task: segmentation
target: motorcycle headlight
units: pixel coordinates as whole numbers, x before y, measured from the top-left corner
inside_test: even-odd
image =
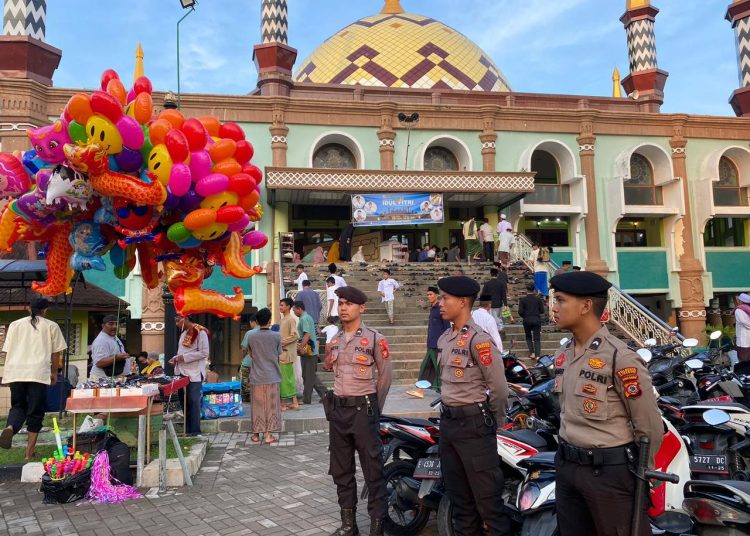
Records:
[[[523,485],[518,501],[518,507],[521,512],[531,509],[537,499],[539,498],[541,491],[538,485],[534,483],[527,483]]]

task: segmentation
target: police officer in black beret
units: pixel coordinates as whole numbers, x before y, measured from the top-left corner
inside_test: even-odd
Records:
[[[654,455],[662,442],[663,426],[647,368],[639,356],[618,338],[610,334],[600,320],[606,305],[610,283],[594,272],[566,272],[551,279],[555,302],[552,311],[558,327],[572,332],[573,339],[558,351],[555,361],[555,391],[560,394],[561,420],[557,458],[556,490],[558,525],[561,536],[595,535],[600,536],[629,535],[637,479],[631,471],[638,459],[637,445],[641,437],[646,436],[650,439],[650,464],[653,469]],[[641,524],[643,536],[651,534],[645,508]]]
[[[500,351],[489,336],[471,318],[472,306],[481,286],[473,279],[463,276],[441,278],[437,283],[442,293],[440,308],[442,318],[453,323],[438,340],[438,359],[442,382],[442,410],[440,452],[442,474],[448,495],[453,505],[453,525],[456,536],[477,536],[482,534],[482,524],[486,524],[492,536],[510,534],[510,520],[504,509],[502,495],[504,484],[497,451],[496,434],[497,428],[505,423],[508,392]]]
[[[382,536],[388,507],[386,484],[383,471],[382,444],[379,434],[379,417],[384,405],[391,383],[391,361],[387,341],[380,333],[366,326],[361,319],[368,297],[360,290],[350,285],[336,289],[339,300],[338,314],[343,328],[332,339],[330,362],[334,372],[334,385],[333,396],[325,395],[326,415],[330,423],[329,429],[330,473],[336,485],[342,524],[333,536],[355,536],[360,533],[356,523],[357,492],[354,453],[358,453],[363,475],[368,488],[368,509],[371,519],[370,536]]]

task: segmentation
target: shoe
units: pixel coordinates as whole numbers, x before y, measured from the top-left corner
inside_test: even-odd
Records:
[[[4,428],[0,434],[0,448],[6,449],[6,450],[11,448],[13,435],[14,435],[12,427],[8,426],[9,427]]]
[[[383,519],[372,519],[370,529],[369,536],[383,536],[384,530]]]
[[[356,509],[341,509],[340,513],[342,522],[341,527],[331,534],[331,536],[359,536],[359,530],[356,524]]]

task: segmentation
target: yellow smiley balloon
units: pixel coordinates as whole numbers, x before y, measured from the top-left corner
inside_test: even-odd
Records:
[[[237,205],[238,201],[238,195],[234,192],[224,192],[208,197],[200,203],[201,208],[205,208],[217,210],[225,206],[230,206]]]
[[[227,224],[221,224],[217,223],[208,226],[201,229],[192,231],[192,235],[199,240],[206,241],[215,239],[219,237],[225,233],[227,229]]]
[[[173,163],[165,144],[160,144],[155,146],[154,146],[149,155],[148,162],[148,168],[158,179],[162,185],[167,186],[170,179],[170,175]]]
[[[118,130],[113,123],[103,116],[93,115],[87,121],[86,126],[87,140],[89,144],[96,144],[103,148],[107,154],[116,154],[122,151],[123,147],[123,140]]]

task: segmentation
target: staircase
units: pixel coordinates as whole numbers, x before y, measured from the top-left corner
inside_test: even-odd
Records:
[[[436,284],[438,279],[455,274],[459,269],[482,284],[490,278],[490,264],[472,265],[453,263],[374,263],[363,265],[348,263],[338,263],[339,268],[348,284],[356,287],[365,292],[369,298],[363,320],[369,326],[379,331],[387,339],[393,360],[393,384],[411,384],[416,381],[419,369],[426,350],[428,303],[426,297],[427,288]],[[504,350],[510,349],[515,341],[514,352],[521,358],[529,358],[522,325],[517,314],[518,299],[526,293],[526,284],[533,281],[533,275],[523,263],[514,263],[509,270],[508,300],[513,312],[514,323],[506,323],[503,339]],[[381,268],[389,268],[401,287],[396,293],[394,325],[389,324],[385,308],[377,291],[378,282],[382,277]],[[324,299],[325,279],[328,274],[327,265],[306,265],[306,271],[314,290],[321,291]],[[559,348],[559,339],[565,335],[552,326],[545,326],[542,331],[542,354],[551,353]],[[323,383],[332,384],[332,375],[321,370],[319,374]],[[285,271],[284,279],[288,282],[295,278]],[[293,296],[297,291],[290,291],[288,295]]]

